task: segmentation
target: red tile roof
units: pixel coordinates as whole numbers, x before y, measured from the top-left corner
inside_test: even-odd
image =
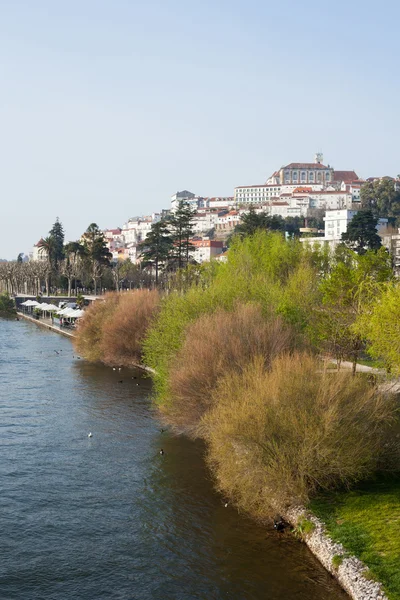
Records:
[[[264,188],[281,187],[281,184],[254,184],[256,185],[239,186],[235,187],[235,191],[236,190],[240,188]]]
[[[334,170],[333,180],[337,182],[351,182],[355,180],[358,180],[358,175],[354,172],[356,171],[338,171]]]
[[[300,169],[330,169],[330,167],[328,167],[320,163],[291,163],[281,168],[286,169],[295,169],[293,168]]]
[[[310,187],[298,187],[293,190],[293,193],[307,193],[312,192],[312,188]]]

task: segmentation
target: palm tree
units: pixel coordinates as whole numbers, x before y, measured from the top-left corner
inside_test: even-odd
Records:
[[[37,245],[40,254],[46,254],[46,260],[47,268],[45,280],[46,282],[46,296],[49,296],[50,281],[50,277],[53,269],[53,261],[56,248],[55,243],[54,237],[50,235],[45,238],[40,240]]]

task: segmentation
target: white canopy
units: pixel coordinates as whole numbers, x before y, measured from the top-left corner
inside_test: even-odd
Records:
[[[72,309],[65,308],[64,309],[58,310],[57,313],[59,315],[66,315],[66,313],[70,310]]]
[[[57,312],[58,315],[68,317],[73,317],[77,311],[71,308],[65,308]]]
[[[76,309],[78,310],[75,310],[73,315],[70,316],[73,316],[75,318],[79,318],[83,316],[84,314],[84,310],[80,309]]]
[[[60,308],[54,304],[51,303],[46,306],[48,306],[47,309],[48,310],[50,311],[57,310]]]
[[[37,308],[42,311],[48,310],[49,305],[46,303],[40,303],[42,304],[38,304]]]
[[[41,304],[36,301],[32,300],[28,300],[20,304],[26,306],[39,306],[37,305]]]

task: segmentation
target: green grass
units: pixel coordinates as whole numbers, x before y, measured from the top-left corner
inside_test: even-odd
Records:
[[[366,366],[379,369],[383,369],[384,368],[384,364],[381,360],[377,360],[365,358],[363,359],[358,359],[357,363]]]
[[[400,479],[392,480],[378,481],[360,486],[351,492],[337,492],[324,495],[312,501],[310,505],[311,510],[326,524],[327,531],[334,541],[341,542],[347,551],[361,559],[370,569],[371,576],[382,583],[388,596],[392,600],[400,600]]]

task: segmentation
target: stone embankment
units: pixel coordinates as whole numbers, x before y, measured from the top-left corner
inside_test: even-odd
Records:
[[[355,557],[349,555],[340,543],[333,542],[326,533],[324,525],[319,519],[301,507],[290,509],[286,515],[287,520],[295,527],[305,518],[313,524],[313,531],[304,536],[304,541],[313,553],[323,565],[339,582],[344,589],[353,600],[388,600],[382,588],[381,584],[369,578],[369,571],[368,567]]]
[[[65,330],[53,325],[50,319],[36,319],[23,313],[19,312],[17,314],[18,318],[22,318],[35,324],[40,327],[50,330],[65,336],[71,338],[75,337],[73,333],[69,331]]]

